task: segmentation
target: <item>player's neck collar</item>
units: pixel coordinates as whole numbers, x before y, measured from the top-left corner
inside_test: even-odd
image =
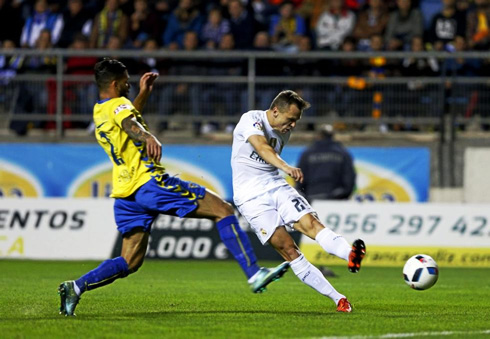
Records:
[[[98,104],[102,104],[112,99],[113,98],[105,98],[107,99],[98,100],[97,102]]]

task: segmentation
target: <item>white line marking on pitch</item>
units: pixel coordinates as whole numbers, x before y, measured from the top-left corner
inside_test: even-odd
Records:
[[[450,331],[428,332],[424,332],[402,333],[391,333],[380,335],[372,335],[364,336],[360,335],[348,336],[336,336],[322,337],[318,339],[363,339],[386,338],[407,338],[412,337],[435,336],[439,336],[462,335],[489,334],[490,334],[490,328],[489,330],[473,331]]]

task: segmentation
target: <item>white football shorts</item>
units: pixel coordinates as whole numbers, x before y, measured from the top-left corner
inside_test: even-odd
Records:
[[[293,227],[293,224],[306,214],[315,212],[305,198],[300,195],[294,188],[289,185],[284,185],[272,189],[238,206],[237,207],[242,216],[248,221],[252,229],[254,230],[262,244],[266,243],[275,231],[276,227],[285,226]]]

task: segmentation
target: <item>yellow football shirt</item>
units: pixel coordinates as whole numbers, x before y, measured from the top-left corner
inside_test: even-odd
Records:
[[[155,162],[146,155],[146,143],[133,141],[129,136],[122,128],[121,124],[124,119],[132,115],[134,115],[139,123],[147,130],[149,130],[141,115],[127,98],[121,97],[99,101],[94,107],[94,122],[96,127],[95,131],[96,139],[110,158],[113,164],[112,180],[113,186],[111,197],[116,198],[123,198],[129,196],[154,176],[160,176],[164,173],[164,169],[161,164]]]

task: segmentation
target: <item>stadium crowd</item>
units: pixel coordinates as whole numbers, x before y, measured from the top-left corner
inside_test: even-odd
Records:
[[[3,48],[30,48],[45,49],[54,47],[80,49],[95,48],[100,49],[187,50],[250,50],[291,52],[317,50],[340,51],[387,51],[410,50],[414,51],[433,50],[441,51],[488,50],[490,39],[490,8],[488,0],[298,0],[291,1],[271,0],[111,0],[102,1],[59,0],[0,0],[0,43]],[[326,67],[289,65],[288,70],[292,75],[317,72],[321,75],[360,75],[365,72],[381,76],[397,73],[414,76],[438,74],[439,68],[434,60],[407,60],[393,65],[381,58],[372,58],[368,65],[349,62],[349,67]],[[1,68],[32,69],[54,72],[54,60],[49,58],[41,61],[9,60],[1,62]],[[164,74],[169,71],[169,65],[154,59],[144,62],[125,60],[131,73],[140,73],[152,68]],[[483,72],[475,60],[456,60],[457,75],[471,76]],[[275,76],[285,71],[267,65],[260,70]],[[75,68],[86,66],[74,64]],[[68,65],[69,73],[74,69]]]
[[[358,51],[448,51],[487,50],[490,46],[490,0],[206,0],[0,0],[0,49],[20,48],[43,50],[54,48],[120,50],[124,49],[149,51],[166,50],[187,52],[213,50],[277,51],[287,53],[315,51],[340,51],[351,53]],[[341,115],[378,117],[382,114],[434,114],[433,106],[440,92],[434,87],[424,86],[414,80],[408,83],[408,91],[394,88],[390,91],[368,88],[365,77],[380,79],[391,76],[424,77],[439,76],[444,68],[447,76],[490,76],[490,61],[482,59],[449,59],[421,58],[389,59],[374,56],[364,59],[317,60],[313,59],[257,59],[255,74],[259,76],[340,76],[349,79],[340,90],[326,86],[320,91],[307,85],[295,89],[315,105],[308,111],[311,116],[334,110]],[[166,85],[158,88],[158,101],[148,103],[154,110],[166,115],[184,111],[193,115],[212,115],[221,108],[225,115],[236,115],[247,110],[247,90],[218,83],[208,87],[197,84]],[[155,70],[162,75],[193,75],[222,76],[247,74],[247,63],[236,59],[220,59],[197,63],[193,60],[146,58],[122,58],[131,75]],[[7,79],[18,74],[56,74],[56,57],[35,57],[5,56],[0,53],[0,79]],[[22,100],[17,101],[16,112],[56,112],[55,83],[54,79],[47,82],[46,88],[24,85]],[[89,113],[97,95],[93,87],[67,82],[64,86],[64,113],[77,112]],[[65,75],[91,75],[98,58],[72,56],[65,59]],[[475,102],[483,98],[477,88],[453,87],[448,94],[464,107],[468,107],[468,90]],[[277,88],[261,86],[257,100],[259,108],[266,105]],[[25,134],[26,122],[13,122],[12,128],[19,134]],[[476,109],[462,108],[468,117],[484,107],[475,104]],[[201,104],[214,100],[222,101],[219,106]],[[399,106],[401,96],[411,105]],[[65,122],[65,127],[74,126],[69,122]],[[74,102],[79,106],[72,109]]]

